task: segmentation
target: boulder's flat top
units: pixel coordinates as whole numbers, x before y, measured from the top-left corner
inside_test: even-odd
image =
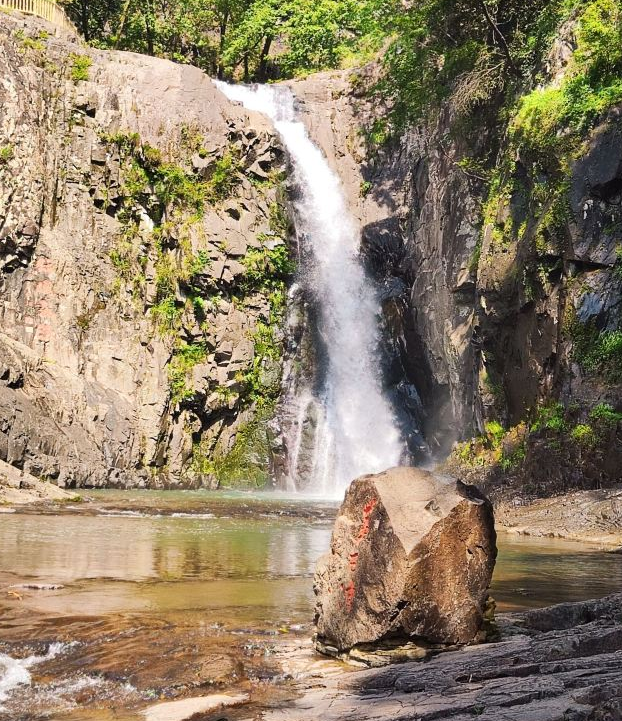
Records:
[[[375,477],[374,481],[381,500],[388,513],[394,532],[401,542],[408,555],[417,544],[439,520],[449,514],[453,508],[464,499],[456,493],[454,481],[437,476],[424,470],[410,467],[394,468]]]

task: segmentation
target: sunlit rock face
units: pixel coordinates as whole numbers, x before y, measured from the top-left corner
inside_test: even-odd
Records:
[[[377,475],[364,476],[353,482],[348,491],[336,522],[329,553],[320,559],[315,575],[316,617],[318,648],[345,651],[357,645],[397,638],[426,644],[464,644],[475,640],[482,627],[484,610],[497,552],[492,505],[476,488],[414,468],[396,468]]]
[[[269,121],[230,102],[199,69],[135,54],[109,53],[81,47],[78,52],[90,61],[89,78],[75,83],[68,75],[68,59],[78,48],[72,40],[52,37],[41,21],[16,15],[3,17],[0,27],[0,149],[8,149],[0,163],[0,459],[30,475],[67,487],[211,487],[215,480],[210,458],[227,456],[250,415],[243,379],[256,362],[260,392],[280,376],[278,361],[256,359],[254,338],[271,320],[270,294],[248,284],[247,265],[285,242],[275,230],[277,214],[283,227],[285,157]],[[145,151],[163,172],[175,172],[177,191],[145,174]],[[210,199],[206,189],[219,166],[224,184]],[[43,37],[38,53],[22,46],[20,38]],[[280,328],[274,327],[275,348],[280,342]]]

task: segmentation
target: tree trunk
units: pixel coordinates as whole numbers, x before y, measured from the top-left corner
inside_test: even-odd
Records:
[[[147,42],[147,50],[149,55],[154,56],[154,43],[153,20],[154,17],[152,9],[152,2],[146,0],[145,5],[146,9],[145,16],[146,38]]]
[[[497,24],[484,0],[479,0],[479,4],[482,9],[484,16],[492,31],[495,38],[497,39],[506,58],[508,66],[517,77],[520,74],[511,55],[510,49],[504,36]]]
[[[82,35],[87,43],[90,39],[89,19],[88,4],[88,0],[82,0],[81,5],[81,27]]]
[[[224,71],[223,58],[226,36],[229,18],[229,14],[227,10],[222,17],[219,29],[220,34],[219,37],[219,45],[218,68],[217,75],[221,81],[224,77]]]
[[[266,38],[261,52],[259,65],[258,68],[257,77],[260,82],[264,82],[267,78],[267,67],[268,59],[273,38],[270,34]]]
[[[122,10],[119,25],[118,31],[115,39],[114,46],[115,50],[118,46],[123,33],[129,10],[131,0],[125,0]]]

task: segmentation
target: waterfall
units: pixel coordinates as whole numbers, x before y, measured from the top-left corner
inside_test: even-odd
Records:
[[[288,430],[289,486],[291,490],[303,490],[329,498],[341,497],[350,482],[361,474],[379,472],[399,464],[404,447],[391,404],[383,392],[378,349],[380,341],[379,325],[380,301],[359,257],[361,230],[349,211],[341,183],[321,151],[311,140],[304,125],[296,117],[293,93],[286,87],[229,85],[218,82],[218,87],[229,99],[240,102],[249,110],[258,111],[271,119],[291,159],[298,196],[295,203],[296,230],[302,250],[299,283],[316,304],[317,335],[323,347],[321,377],[304,388],[297,387],[292,397],[286,399],[292,422]]]

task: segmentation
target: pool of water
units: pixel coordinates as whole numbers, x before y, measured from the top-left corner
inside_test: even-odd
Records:
[[[243,689],[272,694],[284,682],[281,660],[296,644],[308,654],[313,610],[312,576],[316,560],[328,547],[336,506],[315,501],[243,494],[100,492],[92,495],[93,502],[63,508],[54,513],[25,512],[0,515],[0,719],[82,719],[86,710],[109,708],[113,698],[116,711],[138,709],[152,698],[173,697],[192,688]],[[622,589],[622,556],[578,543],[500,535],[499,558],[491,592],[502,611],[599,597]],[[7,659],[23,660],[45,658],[27,667],[32,683],[2,700],[2,677],[9,673]],[[47,657],[54,643],[55,657]]]

